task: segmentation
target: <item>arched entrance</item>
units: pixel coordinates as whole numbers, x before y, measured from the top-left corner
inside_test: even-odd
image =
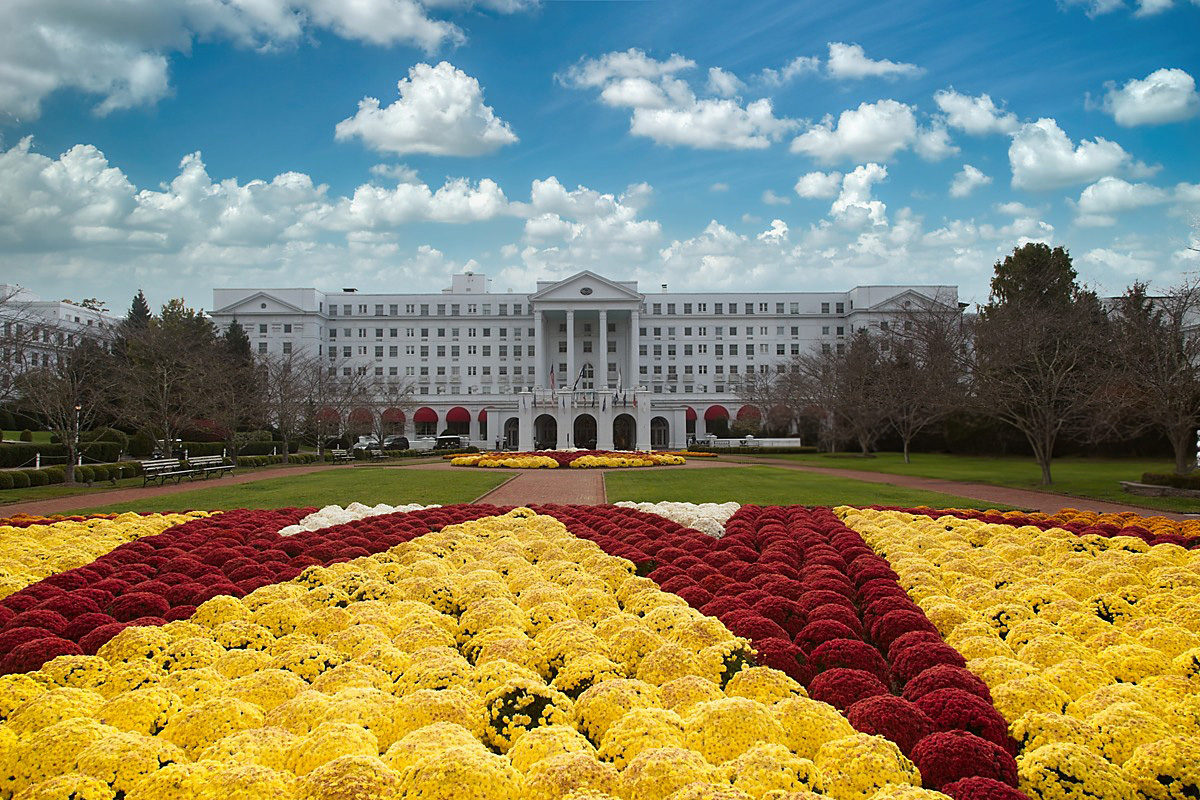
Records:
[[[714,434],[719,437],[725,437],[729,435],[729,412],[724,406],[718,405],[713,405],[706,409],[704,416],[707,430],[710,434]]]
[[[413,417],[416,435],[426,437],[437,436],[438,432],[437,426],[438,422],[438,413],[429,407],[422,407],[415,412]]]
[[[534,424],[535,449],[552,449],[557,447],[557,423],[554,417],[548,414],[542,414],[535,419]]]
[[[685,412],[685,431],[690,442],[695,438],[696,426],[698,415],[693,407],[687,405]]]
[[[505,449],[515,449],[519,447],[519,419],[515,417],[510,417],[505,421],[503,429],[504,440],[502,444]]]
[[[586,449],[595,449],[597,438],[597,421],[592,415],[584,413],[578,416],[574,422],[574,446]]]
[[[385,434],[394,435],[402,434],[405,432],[406,416],[402,409],[391,407],[384,410],[382,414],[382,420]]]
[[[486,445],[488,438],[488,413],[486,409],[481,409],[477,417],[479,426],[479,438]]]
[[[613,433],[614,449],[619,450],[632,450],[636,442],[636,422],[633,416],[626,414],[620,414],[613,420]]]
[[[470,427],[470,413],[467,409],[460,406],[452,407],[447,413],[446,418],[446,426],[450,433],[462,436],[468,435]]]
[[[652,417],[650,424],[651,447],[657,449],[664,449],[669,446],[670,438],[670,427],[667,419],[660,416]]]

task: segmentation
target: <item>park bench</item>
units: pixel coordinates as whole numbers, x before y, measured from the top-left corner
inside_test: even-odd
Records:
[[[157,481],[160,486],[165,484],[165,480],[173,478],[177,485],[183,477],[192,475],[193,471],[190,467],[186,467],[179,459],[154,459],[139,461],[143,477],[143,488],[153,481]]]
[[[344,449],[334,449],[329,451],[334,462],[350,462],[356,460],[352,452]]]
[[[187,464],[193,471],[190,479],[194,480],[201,475],[206,479],[211,475],[215,474],[220,477],[227,472],[232,472],[235,467],[231,464],[226,464],[223,456],[217,455],[188,458]]]

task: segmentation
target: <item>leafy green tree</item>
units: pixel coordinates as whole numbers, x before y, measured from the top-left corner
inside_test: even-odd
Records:
[[[225,353],[237,363],[249,365],[253,362],[252,348],[250,339],[244,327],[235,318],[230,323],[223,335]]]
[[[149,326],[152,319],[152,314],[148,303],[142,290],[140,288],[133,300],[124,321],[124,326],[129,329],[143,330]]]

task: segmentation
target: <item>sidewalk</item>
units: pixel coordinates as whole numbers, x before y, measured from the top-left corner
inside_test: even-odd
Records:
[[[517,470],[513,478],[475,501],[503,506],[512,505],[520,506],[545,503],[594,505],[606,503],[603,474],[606,470],[587,469]]]

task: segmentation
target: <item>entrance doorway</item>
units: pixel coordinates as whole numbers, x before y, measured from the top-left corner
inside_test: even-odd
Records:
[[[541,414],[534,422],[535,449],[552,449],[557,447],[557,423],[554,417],[548,414]]]
[[[613,438],[615,450],[632,450],[636,443],[636,422],[633,416],[626,414],[620,414],[613,420]]]
[[[574,446],[585,449],[595,449],[597,438],[597,423],[595,418],[589,414],[582,414],[575,419],[574,426]]]

